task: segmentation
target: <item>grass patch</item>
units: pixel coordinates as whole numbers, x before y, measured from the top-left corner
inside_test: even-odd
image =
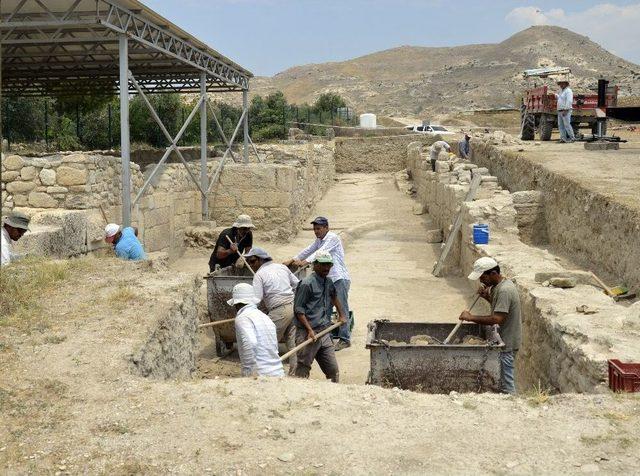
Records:
[[[108,297],[108,302],[114,307],[118,309],[123,309],[132,303],[137,300],[137,295],[132,289],[125,285],[120,284],[116,290],[111,293]]]
[[[86,260],[52,260],[41,258],[27,258],[3,267],[0,277],[0,325],[14,325],[25,330],[32,330],[40,328],[46,329],[48,325],[41,318],[42,311],[41,298],[49,291],[57,287],[76,272],[86,269],[88,265]]]
[[[551,392],[549,388],[544,388],[540,381],[538,384],[533,386],[533,387],[526,395],[527,401],[533,406],[537,406],[550,403]]]

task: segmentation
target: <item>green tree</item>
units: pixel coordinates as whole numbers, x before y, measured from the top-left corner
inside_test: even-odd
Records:
[[[324,93],[320,95],[314,104],[314,109],[319,112],[319,111],[328,112],[334,111],[340,107],[346,107],[346,103],[344,99],[339,95],[335,93]]]

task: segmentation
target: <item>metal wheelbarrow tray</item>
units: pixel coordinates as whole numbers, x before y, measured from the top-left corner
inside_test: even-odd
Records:
[[[231,266],[214,271],[205,276],[207,283],[207,303],[210,322],[235,318],[236,314],[235,309],[226,302],[231,298],[233,287],[240,283],[246,283],[252,285],[253,281],[253,276],[247,268],[237,268]],[[214,331],[216,338],[216,354],[220,357],[227,355],[232,349],[236,340],[235,327],[234,322],[231,322],[214,327]],[[304,268],[293,273],[302,280],[308,273],[308,268]],[[261,304],[260,308],[263,312],[267,312]]]
[[[505,345],[430,344],[409,344],[411,336],[428,335],[442,343],[455,325],[447,323],[427,323],[393,322],[386,320],[376,320],[369,323],[366,348],[370,350],[370,370],[367,383],[387,387],[395,387],[428,393],[471,392],[499,392],[500,370],[499,354]],[[475,324],[463,324],[457,332],[454,343],[468,335],[484,338],[483,326]]]

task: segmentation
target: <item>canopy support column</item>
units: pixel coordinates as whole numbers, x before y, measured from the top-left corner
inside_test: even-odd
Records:
[[[201,168],[200,172],[201,190],[208,190],[207,148],[207,82],[207,74],[202,71],[200,79],[200,92],[201,96],[200,115],[200,156]],[[202,208],[202,220],[208,220],[208,196],[203,194],[201,198]]]
[[[121,144],[122,180],[122,226],[127,227],[131,225],[131,187],[130,164],[130,134],[129,111],[129,97],[128,76],[129,72],[128,63],[128,39],[126,35],[120,35],[119,40],[119,78],[120,112]]]

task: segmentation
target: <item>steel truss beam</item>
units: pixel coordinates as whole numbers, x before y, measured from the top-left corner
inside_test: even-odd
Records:
[[[100,67],[104,75],[117,82],[118,35],[125,34],[130,40],[131,69],[138,77],[146,72],[158,76],[168,75],[158,65],[185,73],[192,72],[194,79],[188,89],[199,90],[198,79],[200,72],[206,73],[210,83],[217,80],[217,86],[233,91],[247,90],[251,75],[231,62],[197,45],[189,38],[182,38],[165,26],[155,24],[143,16],[142,12],[127,10],[115,0],[95,0],[96,8],[89,11],[80,9],[80,0],[69,1],[67,10],[53,11],[43,0],[23,0],[18,2],[14,11],[9,13],[4,12],[0,18],[0,40],[3,44],[3,77],[5,92],[20,85],[16,82],[34,75],[44,78],[49,74],[56,74],[60,69],[70,72],[78,72],[77,82],[83,81],[82,72]],[[38,6],[41,11],[26,13],[20,11],[26,4]],[[182,92],[185,87],[177,87]]]

